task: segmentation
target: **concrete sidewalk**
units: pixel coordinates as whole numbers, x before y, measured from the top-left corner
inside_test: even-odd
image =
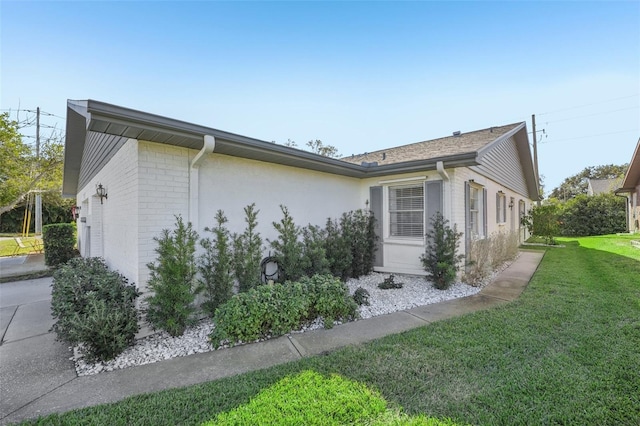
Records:
[[[517,260],[477,295],[419,307],[386,315],[339,325],[329,330],[319,330],[285,336],[263,342],[183,357],[147,365],[77,378],[68,346],[55,341],[55,336],[47,331],[53,323],[50,313],[50,278],[0,284],[0,332],[3,337],[0,347],[0,424],[6,424],[52,413],[117,401],[133,395],[196,384],[261,369],[334,350],[349,345],[361,343],[426,325],[432,322],[500,305],[516,299],[524,290],[543,257],[543,253],[523,251]]]
[[[44,264],[44,254],[40,253],[36,254],[25,255],[6,257],[0,257],[0,278],[7,278],[18,277],[29,274],[48,271],[48,267]]]

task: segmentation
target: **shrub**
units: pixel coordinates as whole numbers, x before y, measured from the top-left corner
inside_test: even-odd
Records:
[[[392,273],[389,277],[384,279],[383,282],[377,286],[381,289],[399,289],[403,287],[403,283],[401,282],[395,282],[395,277]]]
[[[386,409],[386,402],[379,393],[371,390],[364,385],[334,374],[326,378],[312,371],[305,371],[294,376],[285,377],[272,386],[262,391],[247,403],[230,411],[218,414],[215,419],[204,425],[243,425],[247,424],[270,425],[329,425],[362,424],[383,414]]]
[[[370,306],[370,304],[369,300],[370,294],[367,290],[362,287],[358,287],[354,293],[353,296],[354,303],[355,301],[358,306],[367,305],[365,306]]]
[[[477,285],[481,284],[483,280],[487,278],[491,272],[499,267],[506,262],[513,259],[517,256],[519,244],[519,238],[517,232],[498,232],[485,239],[472,240],[470,248],[469,259],[463,281],[471,285]]]
[[[478,286],[488,277],[491,272],[491,248],[492,246],[490,237],[483,239],[472,239],[468,256],[468,260],[463,281],[472,286]]]
[[[159,244],[155,250],[158,255],[157,262],[146,264],[150,271],[149,287],[155,294],[147,298],[148,306],[146,314],[147,321],[153,329],[163,329],[173,336],[181,335],[184,331],[193,321],[192,315],[195,311],[194,303],[196,279],[195,246],[198,236],[192,228],[191,222],[185,225],[181,216],[176,216],[176,225],[173,231],[164,229],[160,238],[153,238]]]
[[[443,290],[448,288],[455,280],[459,264],[464,256],[456,254],[462,233],[458,233],[456,227],[452,229],[448,226],[448,220],[445,220],[441,213],[437,212],[431,219],[431,223],[432,227],[426,235],[427,243],[424,254],[421,257],[421,261],[427,273],[427,278],[431,280],[436,288]]]
[[[199,241],[205,252],[200,256],[200,261],[197,266],[201,276],[199,280],[201,290],[204,291],[205,297],[202,308],[211,316],[213,316],[217,307],[231,298],[234,284],[233,273],[231,265],[232,259],[231,245],[229,232],[225,226],[227,219],[221,209],[218,211],[215,218],[217,223],[216,227],[212,229],[206,227],[204,231],[213,233],[213,238],[205,238]]]
[[[352,260],[351,277],[356,278],[369,273],[373,270],[374,257],[377,237],[375,233],[375,219],[371,212],[360,209],[346,214],[346,221],[344,226],[348,229],[346,237],[351,245]]]
[[[216,310],[214,317],[215,327],[210,337],[213,344],[218,345],[222,342],[236,343],[254,341],[261,338],[281,335],[298,328],[320,316],[324,319],[325,327],[330,328],[336,319],[353,318],[356,313],[357,306],[349,295],[346,285],[334,277],[317,275],[311,278],[305,278],[299,282],[288,282],[284,284],[263,285],[235,295],[231,299]]]
[[[286,206],[280,205],[283,216],[280,222],[273,222],[273,226],[278,232],[278,236],[276,240],[269,242],[274,251],[273,257],[274,257],[280,269],[281,274],[278,278],[278,282],[293,281],[297,280],[304,275],[304,268],[303,257],[304,247],[303,243],[299,241],[300,232],[300,228],[296,226]]]
[[[258,225],[257,218],[259,211],[255,209],[255,203],[244,207],[246,227],[242,234],[234,234],[233,239],[233,266],[239,286],[241,293],[261,284],[261,270],[260,266],[262,258],[262,239],[260,235],[256,230]]]
[[[311,301],[302,284],[298,283],[263,285],[235,295],[227,302],[217,309],[214,316],[215,328],[210,336],[213,343],[217,344],[223,341],[229,341],[230,343],[247,342],[270,336],[282,335],[296,328],[308,317]]]
[[[354,301],[349,295],[348,287],[338,278],[328,275],[316,275],[312,277],[305,277],[300,281],[305,287],[305,291],[311,296],[312,300],[310,315],[308,319],[312,320],[318,317],[322,317],[325,328],[332,328],[336,320],[343,319],[351,319],[356,316],[357,306]]]
[[[101,258],[73,258],[55,272],[52,293],[52,314],[56,321],[52,328],[60,339],[75,345],[82,344],[88,360],[107,360],[115,357],[134,341],[135,335],[139,329],[137,312],[135,306],[136,299],[140,294],[134,285],[129,285],[126,278],[114,271],[110,271]]]
[[[560,206],[555,203],[550,203],[534,207],[521,219],[521,223],[530,231],[532,235],[543,237],[547,244],[555,244],[555,236],[559,235],[559,223]]]
[[[325,241],[326,232],[317,226],[309,225],[302,229],[303,255],[302,254],[303,275],[308,276],[312,276],[318,274],[330,274],[329,262],[326,256]]]
[[[326,235],[325,240],[325,248],[329,269],[332,275],[338,277],[346,281],[351,275],[352,255],[350,242],[346,239],[339,222],[334,219],[328,219],[325,228]]]
[[[74,246],[75,244],[75,224],[67,223],[57,223],[43,226],[43,241],[45,260],[46,265],[54,267],[65,263],[75,256]]]
[[[372,214],[364,210],[357,210],[344,213],[339,221],[328,218],[325,229],[325,250],[329,268],[332,274],[345,281],[349,278],[368,274],[372,271],[377,238],[374,228],[375,220]]]
[[[625,200],[612,194],[600,194],[595,196],[579,195],[571,199],[564,204],[562,210],[559,215],[560,225],[560,234],[566,236],[587,236],[613,234],[619,232],[625,232],[626,228],[626,219]]]

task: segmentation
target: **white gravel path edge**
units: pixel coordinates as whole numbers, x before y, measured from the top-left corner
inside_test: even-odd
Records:
[[[425,277],[395,274],[395,281],[403,283],[403,288],[382,290],[377,286],[391,274],[381,273],[374,273],[355,279],[349,279],[346,283],[352,295],[359,286],[369,291],[369,306],[359,306],[360,320],[426,305],[469,296],[476,294],[484,287],[493,281],[499,272],[507,268],[512,262],[507,262],[476,287],[458,281],[447,290],[438,290]],[[70,360],[75,361],[77,376],[85,376],[158,362],[163,360],[216,350],[222,350],[226,347],[215,349],[210,343],[208,337],[215,325],[209,318],[187,329],[182,336],[172,337],[165,331],[137,340],[133,346],[128,348],[116,358],[106,362],[88,363],[83,359],[81,347],[73,347],[74,356]],[[299,333],[322,328],[322,322],[319,318],[312,324],[300,330],[292,331],[292,333]]]

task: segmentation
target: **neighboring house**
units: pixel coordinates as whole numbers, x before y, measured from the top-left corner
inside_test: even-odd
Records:
[[[627,228],[629,232],[640,233],[640,139],[639,139],[623,181],[621,187],[616,192],[616,194],[626,194],[627,200]]]
[[[615,190],[619,188],[622,182],[622,178],[614,178],[610,179],[588,179],[588,183],[587,194],[590,196],[604,194],[610,194],[615,192]]]
[[[282,217],[279,205],[286,205],[298,225],[324,225],[328,217],[336,218],[350,210],[369,208],[375,215],[380,238],[374,266],[377,271],[423,274],[419,258],[424,251],[424,235],[430,225],[429,219],[438,211],[464,234],[461,252],[466,253],[472,239],[486,237],[495,232],[524,232],[519,220],[538,198],[538,193],[525,122],[471,132],[341,159],[329,158],[293,148],[92,100],[68,102],[63,191],[64,196],[75,197],[81,209],[78,224],[79,248],[83,256],[102,256],[108,264],[144,289],[148,276],[147,263],[156,259],[154,236],[159,236],[162,229],[174,227],[175,215],[183,215],[203,237],[205,227],[213,227],[215,211],[222,209],[229,218],[228,226],[231,232],[242,232],[245,226],[243,207],[256,202],[260,232],[265,242],[264,255],[269,253],[266,240],[278,237],[272,225]],[[107,197],[97,196],[99,184]]]

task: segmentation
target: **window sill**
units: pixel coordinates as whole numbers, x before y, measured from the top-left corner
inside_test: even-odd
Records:
[[[412,239],[408,238],[406,239],[394,237],[395,238],[388,238],[383,241],[383,245],[396,245],[424,247],[424,241],[422,238],[418,239]]]

